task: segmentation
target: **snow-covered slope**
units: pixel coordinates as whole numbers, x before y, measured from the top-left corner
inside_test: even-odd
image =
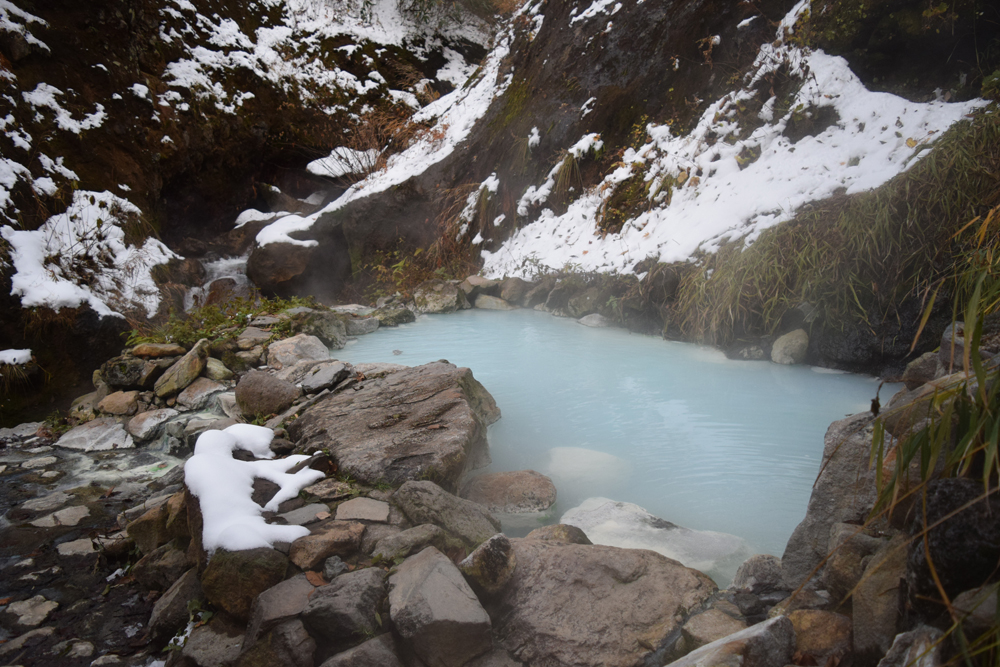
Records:
[[[457,49],[487,43],[488,27],[479,19],[447,20],[443,13],[420,21],[391,0],[360,4],[322,0],[243,0],[222,7],[210,0],[165,0],[136,7],[134,24],[121,27],[134,47],[108,36],[69,53],[61,38],[78,17],[34,15],[5,0],[0,0],[0,29],[17,48],[0,65],[0,235],[9,244],[4,268],[23,307],[46,306],[56,310],[88,304],[103,316],[136,308],[153,316],[161,300],[150,270],[177,255],[155,240],[133,242],[125,227],[151,230],[154,216],[168,237],[176,227],[214,216],[204,205],[208,196],[222,202],[243,197],[276,145],[321,155],[344,140],[337,136],[374,109],[396,104],[402,117],[421,109],[417,93],[461,83],[474,68]],[[97,16],[82,10],[79,20],[114,28],[112,7]],[[200,210],[185,202],[187,196],[203,204]],[[160,198],[170,189],[166,212]]]

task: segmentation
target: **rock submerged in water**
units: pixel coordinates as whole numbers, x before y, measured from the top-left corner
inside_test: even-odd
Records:
[[[556,498],[556,487],[548,477],[531,470],[492,473],[476,476],[463,485],[460,496],[484,506],[493,514],[520,514],[544,512],[554,505]]]
[[[753,553],[746,541],[737,536],[711,531],[699,531],[678,526],[653,515],[637,505],[598,497],[588,499],[562,516],[561,523],[577,526],[596,544],[612,545],[620,547],[651,550],[705,573],[721,584],[726,585],[731,581],[737,569]]]

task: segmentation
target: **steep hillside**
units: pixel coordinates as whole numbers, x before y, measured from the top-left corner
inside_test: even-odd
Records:
[[[260,236],[253,257],[294,252],[330,252],[289,248],[342,225],[359,269],[368,257],[406,257],[434,268],[449,268],[455,256],[475,258],[488,277],[519,276],[563,270],[672,278],[654,308],[667,334],[727,344],[776,334],[789,313],[801,304],[819,331],[811,360],[840,367],[875,370],[905,356],[915,325],[917,286],[926,285],[947,258],[936,255],[952,232],[993,204],[996,184],[968,189],[969,169],[992,171],[988,119],[958,142],[981,147],[962,172],[948,156],[941,156],[925,185],[885,185],[934,154],[935,140],[986,103],[975,99],[996,63],[998,18],[994,9],[972,2],[941,13],[924,11],[917,2],[871,7],[866,3],[800,3],[525,3],[497,40],[498,47],[466,89],[490,91],[455,99],[438,119],[439,148],[432,142],[394,157],[387,170],[359,184],[314,215],[280,220]],[[882,187],[903,188],[903,209],[923,210],[930,191],[968,194],[933,235],[897,209],[882,226],[863,223],[874,211],[858,211],[826,256],[813,257],[814,274],[798,266],[813,229],[818,236],[858,195]],[[785,263],[775,256],[741,265],[748,284],[709,285],[717,252],[749,248],[792,220],[805,223],[804,232],[791,242]],[[843,246],[854,247],[858,261],[884,268],[817,278],[825,259],[836,265]],[[801,217],[820,201],[837,202],[821,224]],[[915,244],[858,239],[876,227],[889,238],[913,238]],[[925,76],[914,77],[912,67],[886,74],[902,62],[926,62]],[[494,98],[488,109],[471,111],[471,99]],[[746,302],[747,290],[762,291],[764,304]],[[648,285],[614,295],[626,299],[653,288]],[[729,319],[711,316],[713,308],[734,312]],[[849,56],[847,60],[820,49],[820,44]],[[954,54],[943,63],[938,56],[946,47]],[[907,265],[896,272],[883,269],[894,262]],[[303,282],[323,282],[322,272]],[[734,293],[702,298],[711,291]],[[850,66],[859,62],[863,80]],[[468,130],[470,114],[479,120]]]
[[[165,314],[179,292],[200,279],[200,265],[180,260],[211,253],[243,253],[250,236],[228,233],[238,212],[249,206],[267,207],[271,183],[300,198],[334,188],[329,179],[307,173],[304,164],[348,143],[362,118],[378,117],[386,124],[403,125],[421,104],[460,85],[482,56],[488,35],[486,23],[472,16],[459,20],[432,7],[384,5],[272,0],[160,0],[91,4],[67,2],[0,2],[0,212],[2,227],[0,246],[0,348],[31,348],[48,375],[86,379],[91,368],[121,345],[117,333],[127,327],[120,316],[142,318]]]
[[[247,273],[266,293],[356,299],[388,272],[398,287],[434,272],[458,278],[471,269],[496,277],[567,271],[590,281],[613,275],[603,310],[642,330],[743,349],[804,321],[812,328],[810,361],[864,371],[897,366],[908,349],[926,287],[947,270],[951,234],[997,201],[993,113],[979,95],[996,95],[1000,50],[998,9],[981,0],[930,7],[914,0],[875,3],[864,0],[763,0],[759,2],[530,1],[494,17],[499,5],[467,3],[490,23],[453,6],[425,2],[301,0],[149,0],[100,6],[3,0],[0,4],[0,77],[0,213],[3,217],[0,348],[32,349],[47,374],[83,380],[95,363],[117,349],[125,315],[135,323],[182,307],[184,290],[205,278],[198,258],[239,255],[253,246]]]

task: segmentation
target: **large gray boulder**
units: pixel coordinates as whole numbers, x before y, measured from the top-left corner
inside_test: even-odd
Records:
[[[378,320],[380,326],[385,327],[395,327],[402,324],[411,323],[416,320],[416,316],[412,311],[405,307],[397,305],[387,305],[372,312],[371,315]]]
[[[495,634],[502,646],[512,653],[514,658],[526,664],[607,667],[632,667],[643,663],[650,653],[678,632],[685,617],[701,606],[717,590],[712,581],[702,574],[652,551],[560,543],[548,540],[510,539],[517,564],[511,578],[490,605],[491,616],[496,619]]]
[[[314,667],[314,656],[316,649],[316,644],[299,619],[291,619],[281,623],[265,634],[250,646],[244,644],[238,665],[247,667],[258,665],[280,665],[284,667]]]
[[[203,595],[198,575],[197,568],[191,568],[178,579],[155,603],[148,624],[150,635],[154,642],[164,642],[185,626],[188,621],[190,612],[188,606],[191,601],[201,599]]]
[[[501,533],[490,538],[474,550],[469,556],[459,563],[459,568],[476,589],[486,594],[494,594],[500,591],[509,581],[512,576],[517,563],[513,548],[508,537]]]
[[[322,361],[330,358],[330,352],[326,345],[318,338],[314,336],[301,333],[294,336],[271,344],[268,349],[268,365],[278,370],[292,366],[301,361]]]
[[[588,499],[563,514],[561,523],[579,527],[594,544],[632,548],[643,548],[651,550],[702,572],[723,585],[731,581],[739,565],[752,555],[750,545],[741,537],[721,532],[692,530],[655,516],[635,504],[597,497]]]
[[[335,652],[337,648],[343,648],[358,637],[374,633],[380,626],[377,616],[385,594],[387,572],[377,567],[372,567],[338,575],[330,584],[317,588],[302,613],[302,619],[311,634],[329,647]]]
[[[405,557],[430,545],[442,549],[446,549],[447,536],[443,530],[437,526],[430,524],[422,524],[395,534],[384,537],[376,543],[372,555],[383,560],[392,560],[396,558]]]
[[[124,426],[112,417],[105,417],[96,419],[71,429],[61,436],[56,445],[60,447],[88,452],[130,448],[134,447],[133,437],[126,432]]]
[[[289,426],[289,434],[302,447],[328,450],[338,462],[341,471],[366,484],[388,483],[397,486],[412,479],[432,479],[450,491],[457,491],[458,481],[467,470],[484,465],[489,462],[486,427],[501,416],[493,398],[473,376],[471,371],[445,362],[434,362],[423,366],[408,368],[362,382],[356,391],[338,392],[318,401]]]
[[[774,363],[786,365],[800,364],[804,361],[808,350],[809,340],[808,333],[802,329],[797,329],[778,337],[772,347],[771,358]]]
[[[473,549],[500,531],[501,523],[482,506],[450,494],[431,481],[410,481],[402,485],[392,496],[392,500],[413,524],[433,524],[438,526],[467,549]]]
[[[264,547],[241,551],[227,551],[221,548],[215,552],[201,576],[201,584],[207,600],[216,607],[224,610],[237,619],[244,622],[249,620],[251,609],[258,595],[282,581],[288,566],[288,558],[276,550]]]
[[[832,423],[825,436],[823,457],[818,478],[814,484],[805,517],[795,529],[787,544],[781,560],[783,580],[786,588],[794,590],[806,581],[827,555],[831,531],[834,524],[846,522],[855,523],[864,519],[876,500],[875,471],[869,467],[872,438],[872,417],[870,413],[862,413]]]
[[[876,667],[938,667],[944,663],[944,645],[942,631],[936,628],[923,625],[908,632],[897,634],[889,650]]]
[[[351,374],[353,367],[349,364],[334,360],[321,362],[314,365],[304,374],[299,383],[305,393],[315,393],[334,386],[345,379]]]
[[[904,535],[899,535],[883,546],[872,556],[852,597],[852,611],[854,626],[854,650],[861,655],[883,655],[890,649],[900,622],[900,611],[903,607],[907,557],[908,538]]]
[[[490,650],[492,646],[490,618],[455,565],[437,549],[429,547],[404,561],[390,578],[390,615],[397,632],[428,667],[460,667],[473,658]]]
[[[298,333],[316,337],[327,346],[334,349],[342,349],[347,343],[347,330],[344,322],[345,316],[332,311],[308,309],[293,315],[293,329]]]
[[[521,305],[528,292],[534,287],[534,285],[518,277],[513,277],[505,279],[501,282],[499,296],[510,304]]]
[[[418,313],[449,313],[469,306],[465,293],[452,283],[438,279],[432,279],[422,283],[415,288],[413,292],[414,305]]]
[[[307,606],[316,588],[303,574],[282,582],[260,593],[255,600],[251,609],[249,622],[244,639],[243,645],[250,648],[262,635],[283,622],[296,618]]]

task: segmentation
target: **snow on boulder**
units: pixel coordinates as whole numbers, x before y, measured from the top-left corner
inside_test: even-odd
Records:
[[[195,446],[194,454],[185,464],[185,483],[192,494],[198,499],[203,520],[202,546],[209,554],[219,548],[236,551],[272,546],[276,542],[291,542],[310,533],[303,526],[266,524],[262,516],[263,510],[276,511],[281,502],[295,497],[304,488],[324,477],[324,473],[307,468],[291,474],[287,471],[310,457],[296,454],[279,460],[238,461],[231,454],[237,448],[249,451],[259,458],[273,458],[269,446],[274,434],[271,429],[247,424],[237,424],[221,431],[209,430],[200,435]],[[278,485],[280,489],[263,508],[252,500],[254,478],[266,479]]]

